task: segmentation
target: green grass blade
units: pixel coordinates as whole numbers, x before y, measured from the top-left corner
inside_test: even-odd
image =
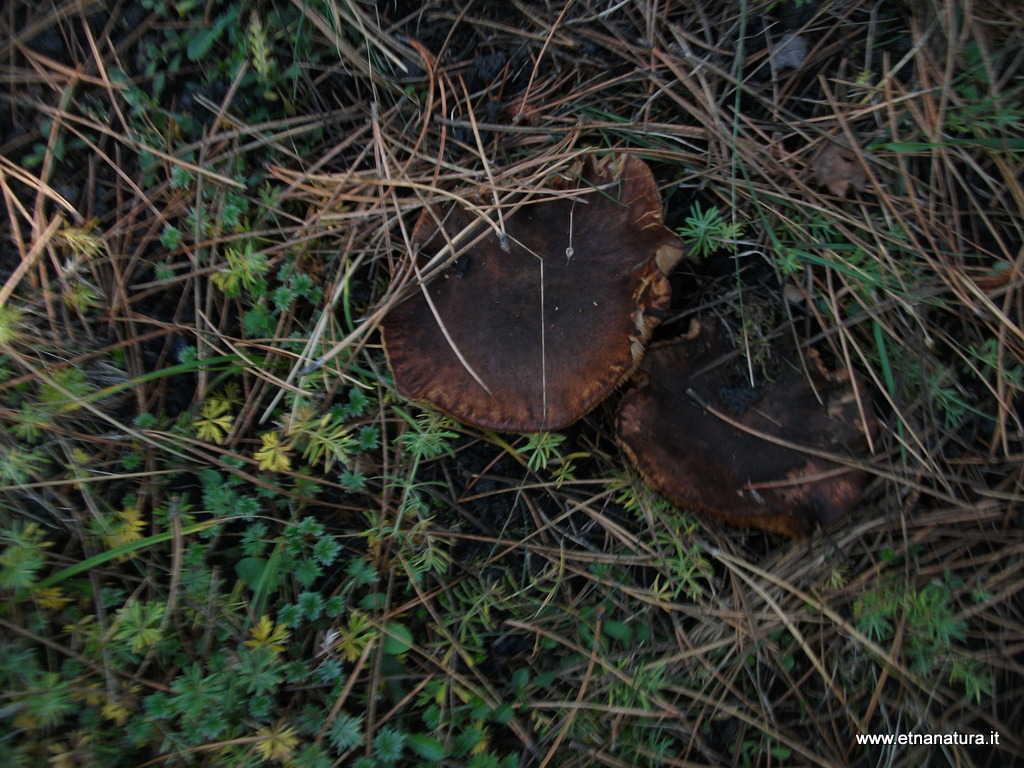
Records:
[[[118,557],[144,549],[152,545],[171,540],[175,535],[175,531],[167,531],[110,549],[59,571],[40,581],[34,586],[36,591],[52,586],[74,576],[110,561]],[[206,529],[223,521],[219,519],[212,519],[184,527],[181,531],[181,535],[189,535]]]

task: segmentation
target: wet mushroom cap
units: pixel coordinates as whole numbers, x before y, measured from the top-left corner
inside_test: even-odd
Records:
[[[503,431],[527,432],[557,429],[573,422],[597,405],[635,369],[647,340],[668,306],[671,292],[665,275],[683,255],[678,237],[662,224],[660,198],[651,172],[642,161],[629,155],[584,160],[575,179],[556,182],[572,196],[525,203],[503,217],[508,249],[503,251],[501,239],[477,214],[460,206],[425,209],[414,229],[422,266],[440,252],[447,252],[451,268],[416,287],[408,298],[391,309],[382,322],[383,340],[398,391],[408,399],[429,403],[463,422]],[[454,254],[447,245],[456,240]]]
[[[868,474],[766,439],[762,435],[829,455],[847,456],[866,447],[864,424],[850,377],[844,373],[830,374],[809,358],[810,379],[795,365],[748,397],[741,397],[736,382],[739,361],[721,362],[731,347],[709,321],[694,335],[650,348],[636,375],[637,386],[623,397],[619,408],[617,428],[620,443],[652,486],[672,502],[734,525],[751,526],[795,537],[805,536],[818,524],[826,525],[842,516],[860,496]],[[875,421],[866,413],[868,431],[876,431]]]

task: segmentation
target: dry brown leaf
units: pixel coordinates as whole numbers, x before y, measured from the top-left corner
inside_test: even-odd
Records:
[[[856,152],[848,148],[835,144],[830,144],[819,153],[813,164],[813,169],[817,182],[828,189],[831,193],[839,197],[845,197],[847,192],[850,187],[861,190],[866,189],[867,175],[860,162]]]

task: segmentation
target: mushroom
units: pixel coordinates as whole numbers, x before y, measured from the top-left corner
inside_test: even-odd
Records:
[[[825,525],[839,518],[858,499],[868,474],[832,460],[828,456],[846,456],[864,447],[878,426],[871,416],[860,412],[854,380],[847,372],[830,373],[813,353],[808,356],[814,364],[807,375],[796,366],[742,398],[744,388],[734,386],[739,368],[724,361],[728,346],[721,333],[702,324],[686,336],[651,348],[636,374],[637,385],[621,400],[617,421],[618,440],[653,488],[677,505],[689,507],[732,525],[751,526],[796,537],[807,535],[816,524]]]
[[[534,202],[520,198],[501,219],[488,220],[460,205],[423,210],[412,235],[419,248],[418,267],[424,271],[434,255],[452,267],[420,282],[417,290],[387,313],[382,322],[383,341],[398,392],[408,399],[429,403],[464,423],[501,431],[528,432],[558,429],[572,423],[596,406],[636,368],[649,336],[668,306],[671,293],[666,275],[683,255],[679,238],[662,223],[661,202],[651,171],[641,159],[628,155],[596,160],[588,155],[572,179],[561,177],[552,184],[565,195]]]

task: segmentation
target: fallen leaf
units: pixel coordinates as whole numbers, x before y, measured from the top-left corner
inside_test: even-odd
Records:
[[[770,50],[770,59],[775,70],[780,72],[786,69],[794,69],[799,67],[807,57],[809,46],[805,38],[795,33],[788,33]]]
[[[856,152],[848,148],[831,143],[819,153],[812,166],[817,182],[828,189],[833,194],[839,197],[845,197],[847,192],[850,187],[861,190],[866,189],[867,175],[859,160]]]

